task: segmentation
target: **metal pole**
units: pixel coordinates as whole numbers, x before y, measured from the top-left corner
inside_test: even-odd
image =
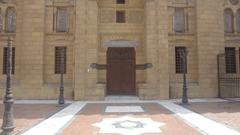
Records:
[[[14,101],[12,92],[11,83],[12,64],[12,42],[9,37],[8,39],[7,48],[7,59],[6,76],[6,92],[4,98],[4,109],[3,122],[2,126],[3,132],[4,135],[8,135],[12,134],[13,131],[15,127],[14,124],[13,111],[13,107]]]
[[[60,73],[61,71],[60,80],[60,92],[59,99],[58,103],[60,104],[64,104],[65,103],[64,98],[64,79],[63,81],[64,77],[63,79],[64,75],[63,77],[64,71],[64,58],[65,60],[64,55],[64,48],[62,48],[61,51],[60,58],[61,56],[60,60],[60,64],[61,62],[60,67]]]
[[[183,62],[183,91],[182,102],[183,104],[187,104],[188,102],[188,97],[187,93],[188,89],[186,77],[187,64],[186,60],[187,62],[186,58],[187,60],[187,53],[185,49],[183,52],[182,58]]]

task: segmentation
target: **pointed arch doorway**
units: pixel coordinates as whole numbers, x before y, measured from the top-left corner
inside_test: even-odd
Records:
[[[135,48],[133,47],[109,47],[107,51],[107,95],[136,95],[136,67]]]

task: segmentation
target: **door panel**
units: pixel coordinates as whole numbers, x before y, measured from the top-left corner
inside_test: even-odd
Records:
[[[135,52],[134,48],[109,48],[107,54],[107,94],[112,95],[135,95],[136,93],[136,80],[135,57]]]

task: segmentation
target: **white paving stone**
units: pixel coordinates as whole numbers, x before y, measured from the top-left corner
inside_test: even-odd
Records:
[[[74,117],[86,104],[87,103],[81,102],[75,102],[57,113],[39,124],[34,127],[30,129],[21,135],[56,135],[67,123],[71,121]]]
[[[136,96],[107,96],[105,99],[105,101],[111,101],[109,102],[114,101],[139,101],[139,98]]]
[[[191,111],[179,105],[173,104],[175,103],[167,102],[158,102],[158,103],[174,113],[178,116],[184,120],[190,125],[196,128],[201,132],[208,135],[240,135],[240,133],[221,124],[207,118],[201,115]]]
[[[107,106],[105,110],[105,112],[109,113],[120,112],[132,113],[137,112],[144,112],[144,111],[141,106]]]
[[[189,102],[195,103],[195,102],[199,103],[212,102],[228,102],[228,100],[217,98],[203,98],[199,99],[189,99]],[[181,102],[182,99],[171,99],[173,100],[169,100],[172,102]]]

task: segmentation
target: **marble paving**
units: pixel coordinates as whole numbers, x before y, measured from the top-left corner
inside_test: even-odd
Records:
[[[197,129],[204,134],[211,135],[240,135],[240,133],[221,124],[207,118],[201,115],[191,111],[179,105],[173,103],[167,102],[159,102],[159,104],[163,106],[173,112],[178,116],[188,123],[193,127]]]
[[[144,111],[141,106],[107,106],[105,110],[105,112],[110,113],[116,112],[114,113],[119,112],[121,113],[122,112],[130,113],[133,112],[131,113],[136,112],[144,112]]]
[[[117,134],[126,135],[156,134],[167,135],[198,135],[202,134],[207,135],[240,135],[239,132],[226,126],[214,121],[181,106],[177,104],[175,100],[167,101],[134,101],[127,103],[123,99],[123,101],[117,103],[113,97],[114,101],[96,102],[74,102],[70,105],[27,131],[22,135],[79,135],[79,133],[82,135],[90,135],[109,134],[113,135]],[[200,99],[194,101],[198,102],[226,102],[221,99]]]

